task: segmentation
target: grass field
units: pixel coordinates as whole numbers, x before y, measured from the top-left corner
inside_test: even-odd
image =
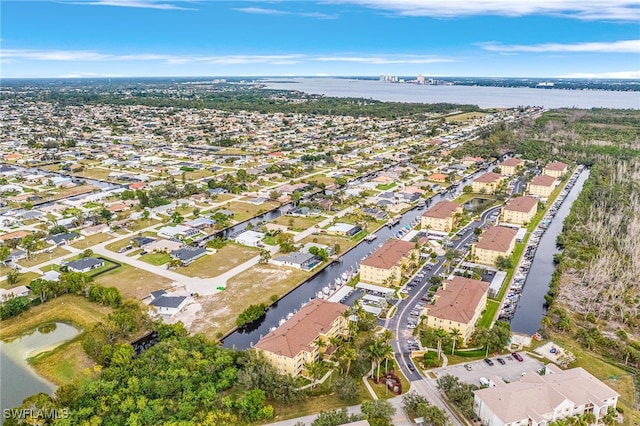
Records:
[[[380,184],[375,187],[378,189],[384,191],[388,190],[396,186],[396,183],[394,182],[390,182],[392,183],[384,184]]]
[[[333,247],[337,244],[339,245],[342,252],[354,246],[357,243],[351,239],[338,236],[327,235],[323,234],[319,234],[317,235],[313,235],[306,237],[299,242],[303,244],[315,242]]]
[[[55,259],[62,256],[69,254],[70,252],[65,249],[61,247],[55,247],[51,254],[44,252],[33,255],[32,254],[28,260],[24,259],[18,261],[19,266],[29,267],[37,265],[42,263],[47,262],[51,259]]]
[[[499,307],[499,302],[492,300],[487,300],[487,302],[485,310],[478,322],[476,326],[489,328],[491,325]]]
[[[209,278],[217,276],[243,263],[259,254],[258,249],[236,245],[238,244],[228,243],[214,254],[203,256],[187,266],[178,268],[175,272],[191,277]]]
[[[121,267],[95,278],[95,283],[108,287],[112,286],[116,287],[124,298],[128,297],[138,300],[148,296],[151,291],[170,287],[172,280],[159,275],[136,268],[132,266],[123,264]]]
[[[215,337],[217,333],[225,333],[232,330],[235,326],[235,322],[239,314],[246,308],[248,304],[271,303],[270,299],[272,295],[282,296],[294,288],[311,275],[307,272],[288,268],[282,268],[269,264],[255,266],[235,276],[228,281],[225,290],[213,296],[201,297],[199,300],[203,308],[193,324],[190,332],[202,332],[211,337]]]
[[[31,365],[35,368],[38,374],[57,385],[67,384],[79,379],[87,377],[85,371],[93,371],[92,369],[95,364],[86,354],[82,348],[81,335],[60,345],[51,351],[45,352],[28,360]]]
[[[446,116],[445,121],[448,122],[454,122],[452,121],[463,122],[471,119],[480,118],[481,118],[487,115],[487,113],[477,112],[467,112],[469,113],[464,113]]]
[[[82,239],[71,244],[72,247],[83,250],[89,248],[94,245],[107,241],[113,238],[111,235],[104,233],[97,233],[97,234],[86,236]]]
[[[293,220],[293,226],[291,227],[294,231],[299,232],[310,228],[325,219],[322,217],[307,217],[285,216],[281,216],[276,219],[272,221],[272,223],[285,226],[290,226],[290,221]]]
[[[222,207],[226,209],[235,212],[235,215],[232,219],[239,222],[252,218],[263,212],[269,211],[278,205],[278,202],[269,201],[264,203],[260,205],[256,205],[238,201],[234,201],[229,203],[229,204]]]
[[[34,272],[28,272],[24,273],[20,273],[19,276],[18,281],[16,285],[27,285],[34,279],[39,277],[40,275]],[[16,286],[9,286],[9,285],[6,279],[0,281],[0,288],[8,289]],[[4,275],[11,269],[10,268],[4,267],[0,270],[0,274]],[[6,271],[4,274],[2,271]]]
[[[85,167],[85,170],[78,172],[72,174],[76,176],[96,179],[109,181],[116,182],[116,179],[109,179],[108,175],[114,171],[114,170],[98,167]]]
[[[166,253],[149,253],[139,257],[139,260],[141,260],[151,264],[157,266],[163,265],[171,261],[171,256]]]

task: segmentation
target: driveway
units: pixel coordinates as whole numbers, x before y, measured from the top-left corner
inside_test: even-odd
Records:
[[[545,366],[541,361],[524,353],[519,354],[524,358],[521,363],[511,356],[500,356],[490,357],[494,364],[493,366],[488,365],[484,360],[473,361],[465,364],[458,364],[432,370],[439,378],[449,374],[458,377],[461,381],[479,386],[479,381],[480,377],[484,377],[488,379],[493,376],[497,376],[508,382],[514,382],[521,378],[522,373],[535,374],[537,370]],[[505,361],[504,365],[500,364],[496,359],[500,357]],[[468,371],[464,365],[468,365],[472,368]]]

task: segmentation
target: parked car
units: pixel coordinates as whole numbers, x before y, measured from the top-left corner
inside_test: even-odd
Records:
[[[415,372],[415,367],[412,362],[408,362],[408,367],[411,372]]]
[[[491,359],[485,358],[484,360],[489,366],[493,366],[494,364],[494,363]]]
[[[524,361],[523,360],[522,356],[519,354],[515,352],[513,352],[512,355],[514,358],[520,362]]]
[[[471,371],[472,367],[470,364],[465,364],[464,366],[466,370]]]
[[[500,358],[495,359],[502,365],[506,365],[504,364],[506,363],[504,359]]]

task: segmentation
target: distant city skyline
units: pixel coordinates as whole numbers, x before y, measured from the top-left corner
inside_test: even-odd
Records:
[[[72,0],[38,1],[5,0],[2,4],[0,44],[0,77],[21,78],[244,76],[373,76],[379,75],[441,77],[446,76],[560,78],[640,78],[640,7],[636,1],[614,0],[535,0],[529,1],[419,0],[242,1],[170,0]]]

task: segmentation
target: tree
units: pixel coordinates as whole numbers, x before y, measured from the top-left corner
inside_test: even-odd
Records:
[[[495,263],[497,268],[503,270],[512,269],[513,265],[511,257],[498,256]]]
[[[46,301],[52,294],[52,289],[51,282],[46,280],[40,279],[34,279],[29,285],[32,292],[37,295],[42,303],[46,302]]]
[[[391,418],[395,414],[396,410],[391,403],[385,400],[373,400],[369,401],[364,401],[361,405],[361,410],[363,415],[369,422],[372,426],[377,425],[390,425]]]
[[[148,222],[149,221],[150,215],[150,211],[146,209],[142,211],[142,218]],[[148,224],[150,223],[146,223]]]
[[[26,236],[21,240],[21,245],[25,251],[28,260],[30,256],[33,251],[36,250],[40,243],[40,242],[35,234],[31,234]]]
[[[467,194],[472,192],[473,190],[472,191],[472,186],[470,185],[465,185],[463,188],[463,193]]]
[[[277,238],[277,241],[279,245],[280,249],[283,253],[289,253],[295,250],[294,242],[293,237],[291,234],[287,233],[280,233]]]
[[[9,257],[11,253],[11,249],[7,246],[0,246],[0,262],[4,262]]]
[[[86,258],[90,257],[94,255],[94,253],[92,249],[87,249],[80,253],[80,258]]]
[[[474,235],[478,236],[482,234],[482,228],[478,227],[475,227],[473,231],[474,233]]]
[[[55,235],[64,233],[68,232],[68,230],[65,226],[61,225],[54,225],[49,231],[49,235]]]
[[[264,264],[268,263],[271,258],[271,254],[268,250],[264,249],[261,249],[260,251],[260,255],[259,264]]]
[[[311,426],[336,426],[357,421],[361,418],[356,414],[348,414],[347,408],[345,408],[335,410],[326,412],[322,410],[318,415],[318,416],[311,424]]]
[[[449,333],[452,339],[452,350],[451,354],[454,355],[456,344],[460,338],[462,336],[458,328],[453,328]]]
[[[171,216],[171,219],[173,223],[178,224],[182,223],[184,220],[183,216],[177,211],[174,211]]]
[[[352,378],[347,375],[337,378],[333,383],[333,389],[337,397],[344,401],[348,403],[352,403],[358,399],[358,384],[356,379]]]
[[[20,278],[20,273],[16,271],[12,270],[6,274],[7,283],[9,286],[13,286],[17,284],[19,282]]]
[[[100,212],[100,217],[107,223],[109,223],[111,220],[113,216],[112,212],[105,208],[103,208]]]
[[[201,210],[197,207],[193,209],[192,213],[195,218],[199,217],[199,216],[201,212]]]

